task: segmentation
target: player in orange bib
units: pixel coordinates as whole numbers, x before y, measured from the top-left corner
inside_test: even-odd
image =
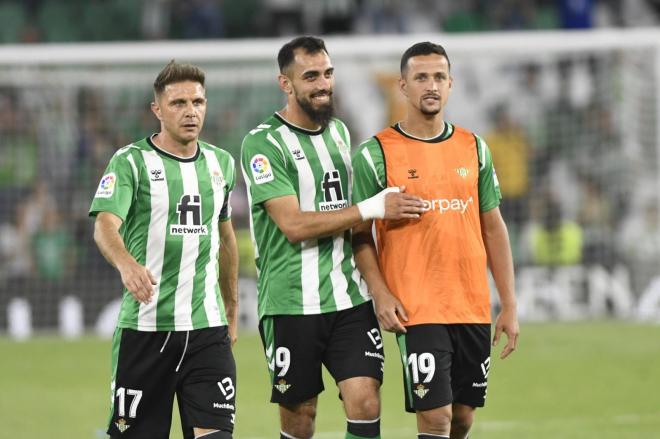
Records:
[[[383,329],[396,333],[403,363],[406,410],[416,413],[420,439],[437,438],[465,439],[472,425],[475,407],[484,406],[490,361],[490,298],[486,267],[491,269],[500,298],[501,310],[496,320],[492,345],[496,345],[502,333],[507,334],[507,343],[499,357],[505,358],[515,349],[519,332],[516,311],[513,266],[507,230],[499,210],[500,192],[489,149],[481,137],[443,120],[443,111],[451,89],[450,63],[444,47],[428,42],[414,44],[402,55],[400,88],[407,100],[407,114],[404,120],[382,131],[361,145],[353,158],[353,202],[359,202],[390,186],[405,186],[407,192],[420,196],[425,202],[425,212],[417,219],[395,221],[375,220],[376,245],[372,236],[372,221],[354,228],[353,244],[356,262],[374,298],[378,318]]]

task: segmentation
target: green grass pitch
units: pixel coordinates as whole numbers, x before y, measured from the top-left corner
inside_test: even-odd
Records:
[[[602,322],[535,324],[523,325],[519,348],[509,359],[502,361],[497,358],[501,346],[494,351],[486,408],[478,410],[471,438],[506,439],[512,438],[611,439],[660,438],[660,326],[603,321]],[[24,343],[16,343],[0,337],[0,436],[14,439],[39,437],[93,439],[102,438],[109,405],[109,341],[87,338],[77,341],[66,341],[53,337],[40,337]],[[279,430],[276,406],[268,404],[267,372],[257,334],[242,334],[235,349],[238,371],[238,399],[235,438],[240,439],[277,439]],[[398,351],[391,334],[386,334],[386,352],[385,383],[383,388],[382,435],[383,439],[416,438],[414,415],[404,414]],[[343,438],[345,421],[333,382],[325,375],[326,391],[322,393],[319,403],[316,439]],[[180,438],[179,422],[175,415],[171,437]]]

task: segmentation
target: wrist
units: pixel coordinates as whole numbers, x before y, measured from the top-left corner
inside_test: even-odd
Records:
[[[127,269],[132,265],[136,263],[136,261],[129,255],[125,256],[127,257],[117,258],[119,259],[115,261],[115,266],[116,268],[120,273]]]
[[[384,189],[377,194],[356,204],[360,213],[360,215],[363,221],[373,219],[383,219],[385,216],[385,198],[388,193],[393,192],[398,192],[400,191],[398,187],[389,187]]]
[[[515,312],[517,309],[517,307],[516,302],[501,302],[500,305],[500,309],[503,311],[511,311]]]

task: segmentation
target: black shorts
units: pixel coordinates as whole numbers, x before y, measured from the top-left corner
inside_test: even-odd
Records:
[[[404,379],[405,409],[409,412],[432,409],[454,403],[458,403],[474,407],[484,407],[487,388],[487,380],[490,364],[490,324],[421,324],[407,327],[407,333],[396,335],[401,355]]]
[[[269,369],[272,387],[271,402],[283,404],[294,404],[303,402],[316,396],[324,389],[321,365],[324,364],[337,383],[349,378],[362,376],[373,377],[382,383],[384,359],[383,343],[371,301],[350,309],[317,315],[286,315],[266,316],[260,320],[259,328]]]
[[[185,439],[194,438],[193,427],[233,432],[235,412],[236,369],[226,326],[176,332],[146,332],[117,328],[113,339],[112,362],[113,378],[111,388],[112,395],[111,413],[107,432],[111,437],[165,439],[169,437],[173,407],[173,401],[176,393]]]

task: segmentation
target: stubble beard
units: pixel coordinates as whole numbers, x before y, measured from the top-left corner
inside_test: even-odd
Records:
[[[438,108],[430,108],[424,105],[423,98],[420,102],[420,107],[419,105],[420,111],[421,113],[426,116],[434,116],[440,113],[442,107]]]

